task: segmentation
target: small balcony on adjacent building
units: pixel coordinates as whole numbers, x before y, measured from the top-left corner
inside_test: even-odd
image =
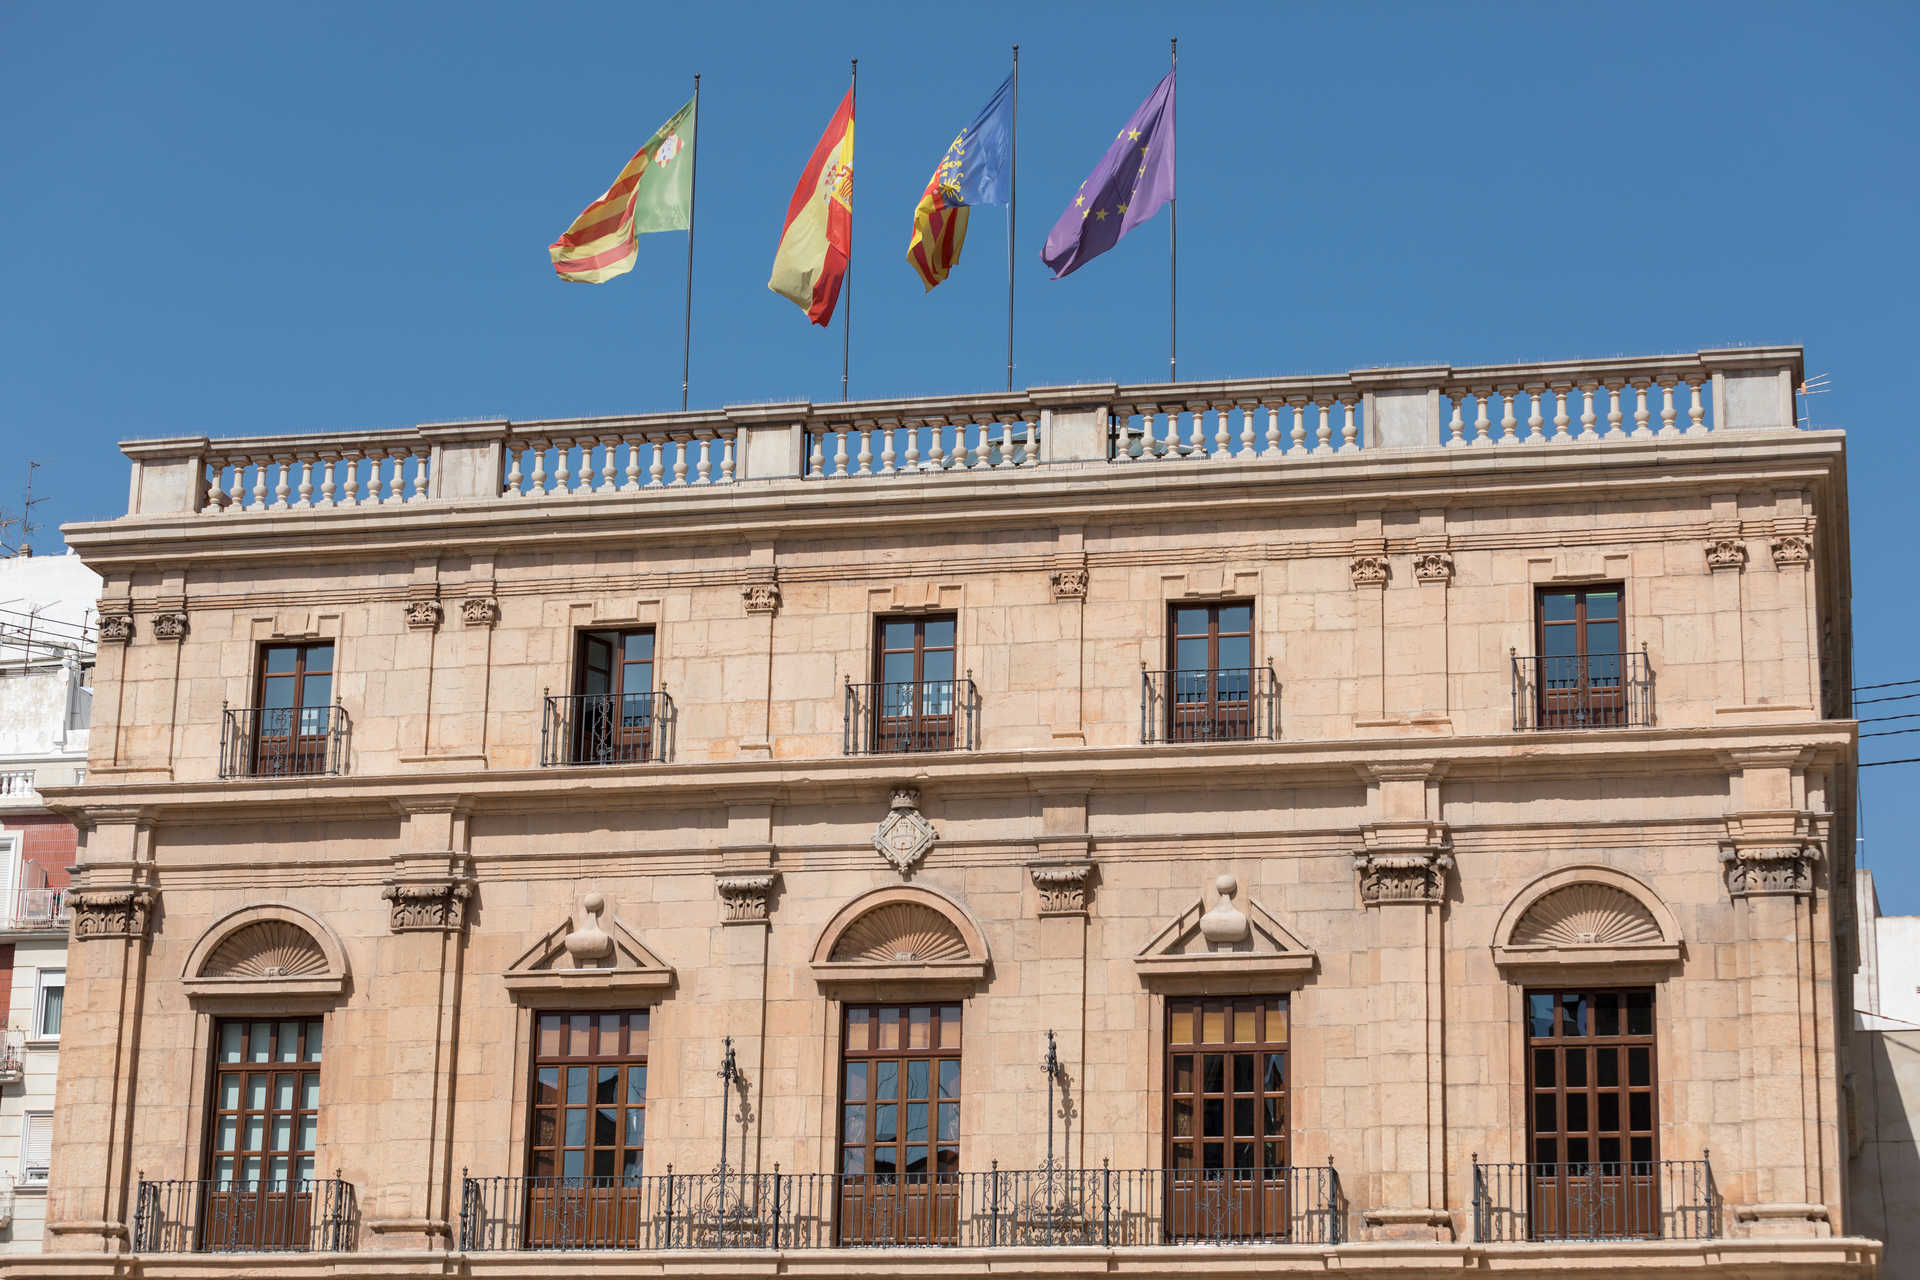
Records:
[[[133,1226],[134,1253],[244,1253],[347,1252],[357,1247],[358,1210],[353,1186],[339,1178],[303,1179],[265,1177],[248,1179],[139,1180]]]
[[[1653,678],[1645,649],[1639,652],[1593,653],[1523,656],[1511,655],[1513,718],[1516,731],[1651,727],[1653,723]]]
[[[1474,1238],[1480,1242],[1609,1242],[1639,1240],[1705,1240],[1723,1236],[1722,1203],[1708,1159],[1693,1160],[1598,1161],[1575,1163],[1473,1163]]]
[[[337,705],[223,708],[219,777],[228,778],[339,775],[345,772],[350,721],[343,707]]]
[[[979,694],[969,673],[961,678],[849,683],[845,685],[843,731],[845,755],[866,755],[943,752],[977,748]]]
[[[20,1030],[8,1030],[0,1033],[0,1086],[22,1084],[25,1078],[25,1032]]]
[[[673,709],[671,697],[663,690],[655,692],[546,695],[542,725],[541,766],[576,766],[655,763],[667,760]]]
[[[64,888],[30,887],[14,890],[10,896],[0,902],[0,933],[15,933],[41,931],[65,931],[70,923],[70,914],[66,905]]]
[[[1271,667],[1143,671],[1141,690],[1141,731],[1143,743],[1222,742],[1279,739],[1279,682]]]

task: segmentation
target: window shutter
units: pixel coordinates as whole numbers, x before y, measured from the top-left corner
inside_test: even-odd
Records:
[[[49,1171],[53,1115],[47,1112],[30,1112],[23,1115],[22,1158],[24,1181],[31,1183],[45,1183]]]

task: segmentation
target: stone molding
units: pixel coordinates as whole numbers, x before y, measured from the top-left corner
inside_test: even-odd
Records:
[[[736,872],[716,872],[716,891],[723,905],[722,924],[769,924],[774,894],[780,874],[772,871],[746,873]]]
[[[189,628],[187,612],[175,610],[155,613],[152,618],[151,629],[153,637],[157,640],[176,642],[184,640]]]
[[[415,879],[392,879],[383,885],[380,896],[390,904],[390,930],[395,933],[420,932],[461,932],[467,924],[467,909],[474,892],[474,882],[465,876]]]
[[[1744,542],[1737,538],[1719,538],[1708,541],[1704,549],[1707,565],[1710,571],[1741,570],[1746,566],[1748,557]]]
[[[1135,970],[1143,986],[1169,994],[1262,994],[1299,986],[1317,967],[1317,954],[1255,901],[1248,899],[1243,912],[1235,902],[1240,888],[1234,876],[1222,874],[1213,882],[1218,900],[1208,909],[1205,893],[1150,940],[1134,959]]]
[[[134,636],[134,621],[132,613],[123,611],[103,612],[99,615],[98,636],[100,644],[128,644]]]
[[[497,624],[500,614],[497,598],[489,596],[477,596],[464,599],[461,603],[460,607],[463,626],[471,628],[491,628]]]
[[[64,900],[72,915],[72,937],[77,941],[104,938],[141,938],[147,935],[158,896],[157,891],[149,887],[135,885],[129,886],[69,890]]]
[[[1446,585],[1452,581],[1455,571],[1453,558],[1450,552],[1437,551],[1417,554],[1413,563],[1414,577],[1421,583]]]
[[[591,1005],[615,996],[645,1000],[663,994],[676,983],[676,971],[657,956],[618,917],[608,914],[604,895],[590,891],[581,901],[587,922],[578,924],[571,914],[530,945],[503,973],[503,982],[512,998],[524,1004],[553,1003]]]
[[[776,581],[751,582],[742,588],[745,612],[750,615],[772,615],[777,613],[782,603],[781,589]]]
[[[1674,965],[1681,959],[1682,943],[1677,918],[1650,886],[1623,872],[1599,865],[1575,865],[1544,874],[1520,890],[1503,911],[1495,927],[1492,942],[1493,959],[1503,971],[1561,969],[1571,966]]]
[[[1808,896],[1814,890],[1814,868],[1820,857],[1820,847],[1814,842],[1800,842],[1778,845],[1743,845],[1730,842],[1723,847],[1720,855],[1730,896],[1735,899],[1777,895]]]
[[[965,910],[949,898],[923,886],[895,885],[871,890],[846,903],[821,932],[812,953],[811,968],[816,981],[826,987],[851,984],[976,984],[984,979],[991,959],[985,934]]]
[[[1362,903],[1368,907],[1397,903],[1437,904],[1444,900],[1448,874],[1455,866],[1452,854],[1441,848],[1394,850],[1363,850],[1352,855]]]
[[[193,945],[181,970],[182,985],[189,997],[199,1000],[283,1001],[291,997],[313,996],[337,998],[345,993],[349,975],[347,954],[337,935],[318,918],[291,904],[280,902],[241,907],[207,926]]]
[[[404,609],[405,624],[409,630],[436,630],[442,621],[443,611],[438,601],[430,599],[420,599],[407,602]]]
[[[1088,571],[1085,566],[1053,569],[1048,575],[1053,600],[1086,599],[1088,587]]]
[[[1390,575],[1389,560],[1384,554],[1355,555],[1350,562],[1350,572],[1352,585],[1357,588],[1369,587],[1382,589],[1387,585]]]
[[[1770,543],[1771,554],[1775,567],[1804,566],[1810,563],[1812,551],[1811,537],[1799,534],[1776,536]]]
[[[1037,862],[1028,864],[1030,878],[1039,895],[1038,916],[1088,916],[1092,895],[1093,863],[1089,861],[1069,862]]]
[[[873,848],[897,870],[904,879],[909,879],[937,842],[938,832],[919,810],[920,791],[916,788],[896,786],[891,791],[889,812],[878,825],[872,838]]]

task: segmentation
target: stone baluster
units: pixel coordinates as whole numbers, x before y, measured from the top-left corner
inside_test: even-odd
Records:
[[[297,500],[296,505],[302,508],[311,507],[314,488],[312,476],[313,466],[313,458],[301,458],[299,464],[301,469],[300,478],[296,492]]]
[[[1543,388],[1537,384],[1524,388],[1529,399],[1528,434],[1524,442],[1528,444],[1544,444],[1545,438],[1542,429],[1545,421],[1542,410],[1542,403],[1544,396]]]
[[[1323,401],[1316,404],[1318,419],[1315,452],[1320,453],[1331,452],[1333,448],[1330,418],[1330,404]]]
[[[1515,388],[1501,388],[1498,393],[1502,400],[1503,412],[1500,422],[1501,433],[1497,443],[1501,445],[1512,445],[1520,443],[1520,438],[1517,433],[1517,421],[1514,410]]]
[[[336,466],[340,455],[332,451],[325,451],[319,455],[322,481],[319,488],[320,500],[321,505],[329,508],[335,505],[336,488],[335,477]]]
[[[408,455],[405,449],[396,451],[388,451],[387,455],[392,462],[392,468],[386,502],[393,504],[400,504],[404,501],[403,488],[406,464]]]
[[[1156,416],[1154,412],[1148,411],[1141,414],[1142,430],[1140,460],[1147,461],[1163,455],[1167,451],[1155,434]],[[1173,415],[1168,415],[1167,439],[1171,441],[1174,436]]]
[[[670,439],[675,451],[671,485],[676,486],[685,486],[689,470],[688,452],[692,441],[684,437],[677,439]]]
[[[856,427],[859,443],[857,475],[868,476],[873,475],[872,466],[873,459],[872,444],[872,428]]]
[[[1228,420],[1229,408],[1223,407],[1216,410],[1216,425],[1213,456],[1216,461],[1227,461],[1230,456],[1231,435]]]
[[[1304,414],[1306,405],[1305,399],[1301,397],[1294,397],[1287,400],[1292,413],[1291,442],[1290,453],[1303,453],[1307,451],[1307,440]]]
[[[251,509],[263,509],[267,504],[267,478],[269,467],[267,462],[248,459],[254,470],[254,483],[252,487]]]
[[[721,477],[722,483],[732,483],[735,478],[735,445],[733,435],[728,434],[721,437],[722,448]]]
[[[1600,438],[1594,427],[1597,421],[1594,403],[1594,397],[1598,388],[1597,384],[1587,384],[1580,388],[1583,398],[1583,408],[1580,420],[1582,428],[1577,438],[1584,442]]]
[[[929,465],[936,471],[945,470],[948,465],[948,456],[945,444],[945,432],[948,424],[940,419],[929,423]]]
[[[1489,413],[1490,392],[1485,390],[1477,390],[1472,393],[1476,401],[1476,416],[1473,422],[1473,435],[1469,443],[1475,446],[1487,446],[1493,443]]]
[[[1693,435],[1706,433],[1705,418],[1705,410],[1702,400],[1702,384],[1705,378],[1696,374],[1689,378],[1690,398],[1688,411],[1689,417],[1689,424],[1685,434]]]
[[[849,456],[847,444],[847,428],[841,427],[834,430],[836,445],[834,460],[834,469],[830,474],[836,477],[845,477],[849,475]]]
[[[244,456],[238,456],[231,460],[232,474],[231,485],[224,505],[237,510],[245,508],[245,492],[244,477],[246,462]]]
[[[1359,432],[1356,416],[1357,402],[1351,398],[1344,398],[1339,401],[1342,409],[1342,441],[1339,451],[1343,453],[1355,452],[1360,450]]]
[[[639,439],[631,439],[624,442],[626,453],[626,462],[622,472],[622,481],[619,487],[621,492],[637,491],[640,487]]]
[[[1555,403],[1555,414],[1553,420],[1555,430],[1551,439],[1553,443],[1567,443],[1573,438],[1568,429],[1571,422],[1566,403],[1568,391],[1572,389],[1570,384],[1557,384],[1552,387]]]
[[[1453,403],[1451,416],[1448,423],[1449,437],[1446,442],[1447,447],[1456,447],[1465,444],[1462,405],[1466,393],[1457,393],[1452,397]]]
[[[910,472],[917,470],[920,459],[919,439],[922,426],[917,422],[909,422],[906,426],[906,447],[902,461],[903,469]]]
[[[1279,424],[1279,410],[1277,406],[1270,405],[1267,410],[1267,426],[1265,440],[1267,456],[1278,457],[1282,452],[1282,437]]]
[[[594,491],[597,481],[594,455],[597,442],[594,436],[588,436],[575,442],[580,450],[579,466],[575,476],[575,487],[573,491],[578,494],[588,494]]]
[[[228,500],[224,490],[224,480],[225,460],[214,456],[207,462],[208,484],[202,509],[211,514],[217,514],[224,510]]]
[[[712,483],[712,461],[711,450],[714,440],[713,436],[702,436],[699,441],[700,451],[697,472],[697,478],[700,484]]]
[[[1650,415],[1648,400],[1649,379],[1641,378],[1632,380],[1630,384],[1634,390],[1636,398],[1635,409],[1633,414],[1635,425],[1631,434],[1632,438],[1651,438],[1653,433],[1649,425]]]
[[[1624,438],[1625,434],[1623,429],[1624,415],[1621,404],[1621,386],[1616,384],[1606,386],[1609,397],[1609,409],[1607,417],[1608,429],[1603,438],[1616,439]]]
[[[982,460],[984,439],[973,424],[966,422],[955,423],[956,431],[955,451],[956,465],[964,470],[974,470]]]
[[[571,460],[572,442],[561,437],[552,441],[556,458],[556,469],[554,475],[554,492],[563,495],[570,492]]]
[[[523,448],[519,443],[509,440],[505,445],[508,468],[505,480],[505,491],[507,496],[514,497],[524,496],[522,485],[524,477],[522,469],[522,460]]]
[[[543,439],[534,442],[532,451],[533,467],[527,497],[543,497],[547,492],[548,479],[545,467],[549,443]]]
[[[1674,402],[1675,384],[1671,381],[1663,381],[1660,387],[1662,400],[1660,409],[1661,425],[1659,432],[1660,436],[1672,436],[1680,434],[1676,424],[1677,412]]]
[[[1242,424],[1240,436],[1240,453],[1243,458],[1251,459],[1255,454],[1256,442],[1254,424],[1254,406],[1248,405],[1242,407]]]
[[[887,475],[895,473],[897,469],[898,453],[894,441],[896,427],[892,425],[879,425],[873,429],[881,436],[881,450],[879,456],[879,467],[878,474]]]
[[[1203,412],[1197,409],[1191,412],[1188,442],[1189,447],[1188,458],[1204,458],[1207,453],[1207,444]]]
[[[410,501],[426,501],[431,491],[430,486],[431,448],[421,447],[415,452],[416,464]]]
[[[811,441],[808,463],[808,474],[817,478],[822,476],[825,461],[823,446],[823,435],[819,430],[810,431]]]
[[[284,509],[288,508],[291,489],[290,482],[293,458],[287,455],[275,455],[270,460],[270,465],[276,468],[273,505],[275,509]]]
[[[648,466],[646,488],[660,487],[664,485],[666,472],[665,452],[669,443],[665,438],[657,437],[646,442],[651,452]]]
[[[602,437],[589,443],[601,451],[601,472],[600,481],[596,488],[597,492],[611,492],[617,490],[618,476],[618,463],[617,454],[620,441],[618,437]]]

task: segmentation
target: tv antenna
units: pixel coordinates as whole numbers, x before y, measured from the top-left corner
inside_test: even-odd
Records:
[[[1814,429],[1811,397],[1831,390],[1830,375],[1822,373],[1805,378],[1796,391],[1806,402],[1806,412],[1799,420],[1801,425],[1809,430]]]
[[[33,497],[32,488],[35,473],[41,464],[36,460],[28,460],[27,480],[20,513],[17,518],[5,509],[0,509],[0,535],[17,526],[19,531],[17,542],[10,545],[0,536],[0,557],[27,557],[32,555],[30,540],[39,527],[32,519],[33,508],[47,499]]]

